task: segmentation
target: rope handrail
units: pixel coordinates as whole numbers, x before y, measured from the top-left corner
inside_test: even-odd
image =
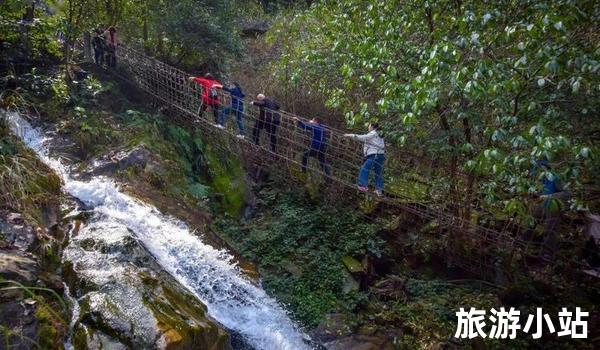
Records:
[[[155,58],[149,57],[132,48],[125,46],[119,46],[121,60],[125,59],[127,64],[130,57],[136,61],[143,57],[154,65],[156,75],[164,73],[166,80],[179,80],[174,84],[178,86],[177,91],[168,91],[173,89],[173,83],[169,86],[164,83],[153,86],[146,82],[139,82],[146,91],[153,90],[153,94],[162,97],[166,90],[170,96],[180,95],[176,101],[165,99],[170,105],[174,103],[177,107],[190,114],[195,115],[201,104],[199,97],[201,92],[199,86],[188,84],[187,79],[190,75],[174,67],[169,66]],[[357,141],[343,137],[344,131],[326,126],[330,134],[330,139],[327,143],[327,152],[330,159],[333,154],[336,160],[341,160],[346,165],[352,168],[352,179],[357,174],[362,162],[362,142]],[[278,127],[278,139],[287,141],[300,150],[306,148],[310,139],[309,135],[297,129],[292,118],[297,117],[306,123],[308,119],[283,110],[276,111],[281,117],[281,123]],[[257,121],[256,111],[247,106],[243,116],[246,121]],[[227,105],[231,98],[228,93],[220,91],[221,105]],[[385,152],[393,154],[396,150],[388,145]],[[294,135],[279,134],[282,129],[289,131]],[[132,73],[139,75],[145,74],[135,69],[130,69]],[[457,170],[456,176],[461,177],[467,176]],[[386,173],[392,168],[386,165]],[[398,194],[390,190],[389,193]],[[193,101],[188,101],[190,96]]]
[[[386,182],[386,195],[377,200],[429,220],[437,220],[439,226],[449,228],[461,234],[477,237],[477,242],[472,242],[484,251],[490,244],[513,252],[517,249],[526,256],[538,257],[539,244],[522,238],[523,225],[520,221],[510,217],[502,218],[479,205],[481,200],[476,190],[477,183],[468,184],[468,177],[458,171],[453,174],[455,183],[450,184],[443,179],[449,175],[444,167],[437,167],[431,159],[428,165],[422,158],[410,158],[399,156],[393,147],[388,146],[385,151],[388,156],[385,164]],[[268,165],[293,176],[297,175],[302,165],[301,154],[309,148],[311,137],[309,133],[297,127],[296,117],[306,123],[306,118],[281,110],[276,111],[281,120],[276,126],[277,149],[273,151],[265,141],[255,145],[251,137],[235,138],[237,133],[231,128],[217,128],[215,123],[206,119],[212,117],[207,109],[201,119],[198,114],[202,106],[201,85],[189,82],[190,74],[125,45],[119,45],[118,50],[119,64],[128,74],[124,79],[131,81],[147,93],[175,109],[205,129],[209,135],[225,135],[233,142],[238,152],[263,154],[269,157]],[[347,189],[356,188],[356,178],[363,163],[362,142],[345,137],[343,130],[327,127],[329,136],[324,157],[331,170],[330,177],[316,164],[316,159],[310,159],[306,167],[309,173],[321,174],[326,179]],[[246,108],[242,113],[244,124],[254,123],[254,127],[260,120],[259,109],[245,102]],[[220,106],[229,107],[232,96],[227,92],[218,89]],[[458,187],[467,187],[471,185],[471,194],[458,191]],[[279,169],[282,164],[287,165],[288,169]],[[265,130],[261,130],[262,135],[268,134]],[[229,118],[235,118],[235,112]],[[435,180],[427,181],[431,176]]]

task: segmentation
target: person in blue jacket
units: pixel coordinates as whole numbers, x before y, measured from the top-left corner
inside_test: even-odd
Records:
[[[562,205],[569,200],[571,196],[570,192],[563,188],[562,184],[559,177],[553,170],[548,161],[544,160],[538,160],[535,164],[532,170],[532,174],[538,177],[541,185],[541,193],[539,197],[542,201],[541,205],[534,209],[533,215],[542,222],[544,235],[543,242],[543,247],[545,251],[551,255],[554,255],[558,248],[558,243],[557,236],[562,220]]]
[[[321,168],[324,173],[327,182],[331,181],[331,170],[325,159],[325,155],[327,144],[327,131],[320,118],[314,118],[307,123],[305,123],[298,118],[294,117],[298,127],[304,130],[309,130],[312,134],[309,148],[303,153],[302,162],[302,170],[305,174],[309,156],[310,157],[315,157],[319,162]]]
[[[227,87],[223,87],[223,91],[224,90],[230,93],[231,97],[231,103],[230,107],[227,107],[222,110],[219,117],[218,122],[219,126],[224,126],[225,120],[231,113],[235,114],[239,130],[238,136],[243,138],[245,133],[244,128],[243,122],[244,100],[245,95],[242,90],[238,82],[234,82]]]

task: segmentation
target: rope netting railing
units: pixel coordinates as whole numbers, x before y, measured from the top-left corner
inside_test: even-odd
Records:
[[[494,213],[484,207],[476,190],[478,186],[477,181],[456,170],[450,175],[447,168],[426,157],[419,157],[388,145],[386,149],[385,176],[385,195],[377,200],[401,209],[427,220],[436,220],[440,229],[452,230],[454,238],[463,237],[460,249],[464,252],[475,251],[480,255],[487,255],[484,260],[473,261],[462,267],[472,270],[491,268],[497,265],[497,251],[505,252],[510,258],[514,256],[540,257],[540,243],[524,238],[524,231],[529,230],[519,220]],[[199,113],[202,106],[201,86],[188,80],[189,74],[132,48],[122,45],[118,49],[119,67],[127,73],[125,79],[131,81],[143,90],[185,116],[204,129],[208,137],[219,135],[227,136],[226,147],[228,151],[243,154],[245,159],[252,159],[277,171],[280,176],[301,178],[302,154],[309,149],[312,134],[298,127],[296,118],[306,122],[308,120],[282,110],[276,111],[281,116],[274,132],[277,140],[276,152],[271,149],[268,131],[262,130],[259,145],[254,144],[251,131],[259,120],[259,108],[249,103],[252,98],[246,97],[243,116],[246,132],[246,138],[238,138],[235,112],[229,116],[230,122],[228,128],[217,128],[210,106],[200,118]],[[327,188],[346,191],[356,189],[356,180],[363,162],[363,143],[344,136],[344,131],[327,127],[327,145],[324,158],[332,174],[327,177],[316,158],[309,158],[307,168],[309,174],[316,174],[329,184]],[[218,90],[221,108],[230,106],[231,95],[223,90]]]

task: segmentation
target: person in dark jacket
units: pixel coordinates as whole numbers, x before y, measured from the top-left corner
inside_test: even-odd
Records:
[[[92,39],[92,45],[94,52],[94,60],[96,64],[101,65],[104,63],[104,57],[105,39],[104,39],[102,30],[98,27],[95,31],[95,35]]]
[[[238,137],[244,137],[243,113],[244,109],[244,100],[245,95],[242,90],[238,82],[234,82],[228,87],[223,87],[223,90],[229,92],[231,96],[231,103],[230,107],[227,107],[222,110],[219,117],[218,125],[224,126],[225,120],[230,114],[230,113],[234,113],[236,117],[239,130]]]
[[[257,94],[257,101],[252,101],[251,104],[260,108],[259,118],[255,123],[253,130],[253,140],[256,145],[259,145],[260,131],[264,128],[270,137],[271,152],[276,152],[276,145],[277,141],[276,134],[276,129],[280,122],[280,114],[276,112],[281,108],[276,102],[262,94]]]
[[[312,134],[309,148],[303,153],[302,162],[302,172],[305,173],[309,157],[315,157],[319,162],[321,168],[325,175],[327,182],[331,181],[331,170],[328,164],[326,164],[325,155],[327,144],[327,131],[320,118],[314,118],[307,123],[305,123],[298,118],[294,117],[298,127],[304,130],[310,131]]]
[[[217,89],[220,89],[224,87],[209,73],[206,73],[203,78],[201,77],[189,77],[189,81],[194,82],[202,86],[202,91],[201,96],[202,104],[198,113],[201,118],[204,118],[204,113],[210,105],[212,110],[214,118],[215,123],[219,124],[219,110],[220,104],[219,95]]]

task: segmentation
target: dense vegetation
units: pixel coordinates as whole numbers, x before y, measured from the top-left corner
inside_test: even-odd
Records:
[[[271,34],[271,40],[280,46],[281,58],[274,63],[281,85],[290,80],[307,94],[321,93],[327,105],[344,116],[350,127],[372,120],[382,121],[387,139],[416,153],[422,152],[430,158],[441,160],[451,176],[459,170],[479,179],[477,191],[487,203],[497,205],[512,215],[527,215],[527,197],[540,191],[539,177],[556,176],[576,195],[571,203],[563,203],[575,211],[591,205],[595,210],[598,184],[598,120],[593,112],[599,108],[600,41],[598,37],[600,7],[596,1],[495,1],[389,1],[368,3],[351,1],[323,1],[304,11],[295,12],[281,19]],[[551,173],[539,172],[534,177],[530,171],[538,160],[546,160],[555,165]],[[474,186],[469,182],[457,186]]]
[[[284,108],[324,117],[329,125],[358,130],[368,121],[380,121],[388,144],[437,166],[428,179],[454,195],[444,203],[451,208],[457,197],[470,208],[484,205],[492,215],[508,222],[515,218],[541,235],[543,226],[531,217],[544,178],[558,178],[573,195],[569,200],[551,202],[553,210],[563,210],[580,224],[583,212],[599,210],[599,123],[596,112],[600,104],[599,3],[592,1],[343,1],[241,1],[187,0],[175,2],[130,0],[38,2],[7,0],[1,8],[2,86],[12,93],[2,95],[5,104],[18,99],[21,106],[75,143],[65,151],[84,171],[94,160],[138,147],[148,149],[157,161],[111,174],[131,186],[130,190],[160,206],[182,206],[191,213],[211,213],[215,230],[243,257],[257,264],[265,289],[288,307],[296,321],[309,329],[320,328],[340,313],[345,334],[394,337],[395,348],[429,348],[447,346],[455,328],[455,310],[464,305],[486,308],[512,304],[525,313],[541,306],[555,313],[559,306],[580,306],[592,312],[597,308],[598,290],[588,279],[564,275],[562,260],[555,265],[535,262],[497,285],[464,278],[448,281],[446,254],[454,246],[458,256],[466,240],[451,239],[436,220],[427,221],[381,208],[371,201],[329,201],[312,186],[292,188],[275,180],[249,179],[238,156],[221,152],[201,132],[170,120],[169,112],[160,113],[130,87],[115,82],[99,68],[84,64],[91,77],[75,82],[68,73],[78,58],[82,34],[99,26],[116,25],[122,40],[182,69],[240,80],[247,91],[265,91],[286,104]],[[61,183],[13,138],[0,123],[0,189],[3,206],[29,213],[32,218],[40,221],[40,207],[55,201]],[[564,231],[565,256],[589,243],[582,224]],[[274,24],[264,37],[241,36],[245,22],[266,20]],[[489,340],[467,344],[476,347],[501,348],[507,344]],[[518,349],[542,343],[519,338],[509,345]],[[553,168],[536,172],[536,163],[547,159]],[[412,185],[414,201],[426,200],[417,185]],[[256,198],[252,206],[241,219],[247,197]],[[558,339],[544,338],[543,345],[560,347]],[[591,345],[584,341],[573,344],[576,349]],[[458,213],[470,219],[468,210]],[[397,180],[411,185],[409,178]]]

